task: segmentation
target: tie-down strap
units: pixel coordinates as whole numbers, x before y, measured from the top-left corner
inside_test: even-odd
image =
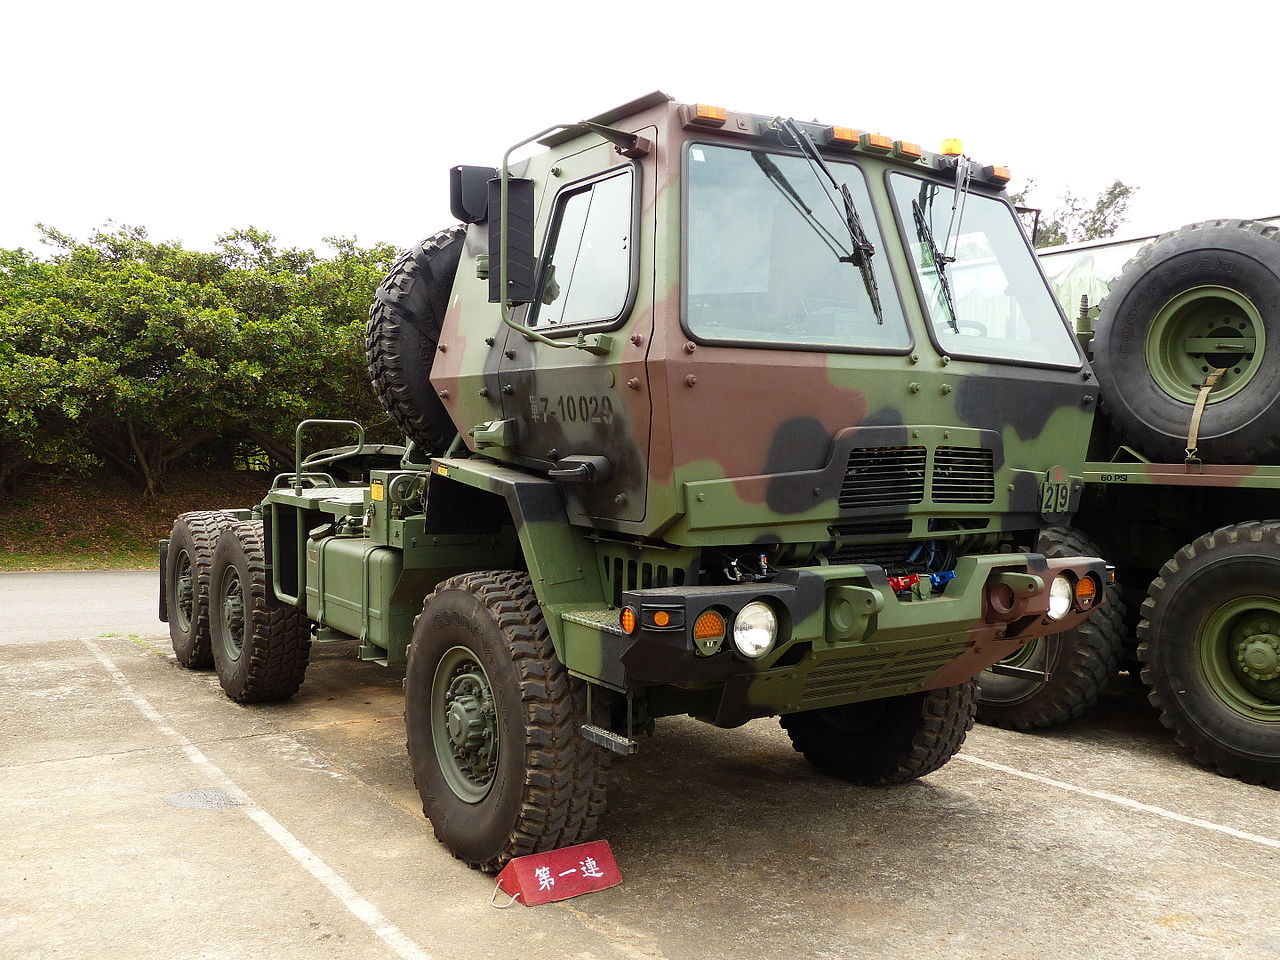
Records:
[[[1198,442],[1198,436],[1204,411],[1209,395],[1226,371],[1225,367],[1216,369],[1207,375],[1201,385],[1194,405],[1193,412],[1190,422],[1186,446],[1186,465],[1198,464],[1201,462],[1197,456]]]

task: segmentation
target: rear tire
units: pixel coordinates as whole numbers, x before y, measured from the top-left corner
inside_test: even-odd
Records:
[[[1280,302],[1280,228],[1243,220],[1215,220],[1188,226],[1149,242],[1125,267],[1102,302],[1091,353],[1104,408],[1124,441],[1156,461],[1182,462],[1199,385],[1214,369],[1225,368],[1227,372],[1209,395],[1199,431],[1199,456],[1206,461],[1225,463],[1276,463],[1280,455]],[[1234,346],[1215,350],[1215,341],[1238,341]]]
[[[408,652],[405,710],[408,750],[424,811],[439,841],[473,868],[496,873],[512,858],[593,840],[605,810],[611,754],[583,739],[578,729],[586,717],[586,684],[570,676],[557,658],[527,573],[488,570],[454,577],[442,582],[425,603]]]
[[[965,684],[880,700],[784,715],[779,719],[795,747],[814,767],[828,775],[857,784],[879,786],[908,782],[940,769],[958,752],[974,722],[977,681],[969,681]]]
[[[1004,662],[1051,674],[1049,682],[985,672],[981,675],[977,719],[986,724],[1017,730],[1048,728],[1077,718],[1096,704],[1119,669],[1119,659],[1125,640],[1125,607],[1118,584],[1106,588],[1106,602],[1075,628],[1057,634],[1036,638]],[[1076,556],[1101,556],[1098,546],[1070,527],[1053,527],[1042,531],[1037,549],[1049,558]]]
[[[213,550],[220,530],[236,522],[231,514],[221,511],[198,511],[181,514],[176,520],[170,534],[165,574],[166,608],[168,615],[171,641],[177,662],[187,669],[208,669],[214,665],[210,641],[209,604],[209,588]]]
[[[1142,677],[1163,724],[1174,731],[1177,741],[1201,763],[1216,769],[1219,774],[1280,789],[1280,522],[1252,523],[1228,526],[1198,537],[1167,562],[1151,585],[1138,630]]]
[[[310,623],[296,607],[281,604],[271,596],[265,561],[261,521],[247,521],[228,526],[219,536],[213,553],[210,600],[211,647],[220,683],[230,700],[244,704],[285,699],[297,692],[304,679],[310,653]]]
[[[414,246],[396,263],[378,289],[366,328],[366,346],[370,379],[384,409],[399,428],[429,454],[438,454],[446,450],[457,429],[429,380],[449,297],[465,240],[465,227],[458,225],[442,231]]]

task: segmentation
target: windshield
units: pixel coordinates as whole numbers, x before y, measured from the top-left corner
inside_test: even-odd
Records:
[[[1027,361],[1036,364],[1079,366],[1079,352],[1041,275],[1012,209],[1000,200],[970,192],[958,227],[951,222],[955,190],[949,186],[895,173],[890,178],[892,193],[904,234],[904,240],[921,287],[935,339],[942,350],[952,355]],[[945,244],[950,225],[951,248],[940,252],[955,259],[942,265],[956,313],[953,317],[931,246],[929,232],[939,245]],[[920,227],[920,213],[930,230]]]
[[[686,322],[691,333],[706,340],[767,343],[820,347],[906,350],[911,341],[884,256],[872,256],[870,268],[881,292],[880,318],[859,265],[840,258],[850,248],[849,228],[843,215],[803,157],[695,143],[688,148],[686,278]],[[856,166],[838,162],[831,167],[838,181],[846,185],[874,249],[882,249],[863,174]]]

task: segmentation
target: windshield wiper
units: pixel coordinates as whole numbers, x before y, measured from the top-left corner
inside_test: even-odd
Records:
[[[871,263],[875,248],[868,238],[847,186],[839,181],[821,156],[809,135],[792,119],[775,118],[774,125],[790,134],[813,171],[816,178],[849,232],[852,250],[838,253],[839,261],[854,264],[859,268],[866,291],[879,324],[883,324],[883,314],[877,285]],[[835,193],[841,197],[843,208],[836,202]],[[830,188],[823,179],[823,174],[830,183]]]
[[[816,216],[811,209],[804,201],[791,183],[767,154],[753,151],[751,155],[764,174],[779,190],[798,213],[813,228],[825,245],[835,253],[838,259],[843,260],[849,255],[835,236]]]
[[[919,201],[912,199],[912,207],[917,234],[926,245],[935,268],[935,273],[948,310],[950,314],[950,325],[954,333],[960,333],[958,318],[946,268],[947,264],[954,262],[956,258],[945,254],[938,248],[926,215]]]

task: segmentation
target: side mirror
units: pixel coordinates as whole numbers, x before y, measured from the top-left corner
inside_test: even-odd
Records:
[[[534,234],[534,180],[508,177],[507,209],[503,210],[501,203],[501,178],[495,177],[488,180],[487,208],[496,214],[489,218],[489,302],[497,303],[528,304],[534,299],[535,275]],[[505,253],[507,260],[507,288],[505,292],[501,289],[501,260]],[[505,245],[502,238],[502,225],[506,223]]]
[[[452,215],[458,220],[465,223],[481,223],[487,218],[488,208],[488,181],[497,176],[497,169],[489,167],[458,165],[450,169],[450,204]]]

